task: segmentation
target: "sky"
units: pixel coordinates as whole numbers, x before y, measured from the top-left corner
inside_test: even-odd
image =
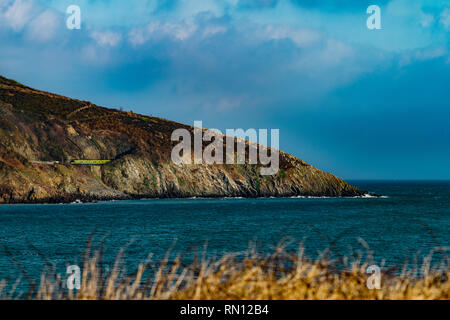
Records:
[[[193,125],[196,120],[203,121],[203,126],[222,130],[235,128],[280,129],[280,148],[322,169],[347,179],[450,179],[450,0],[339,0],[127,0],[0,0],[0,74],[35,88],[93,102],[98,105],[129,110]],[[70,5],[78,5],[81,11],[81,29],[67,29],[66,21],[71,16],[65,12]],[[370,5],[379,5],[381,29],[368,29],[366,22],[371,14],[366,12]]]

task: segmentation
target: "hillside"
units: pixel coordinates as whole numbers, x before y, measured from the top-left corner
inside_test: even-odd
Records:
[[[259,165],[175,165],[171,160],[171,150],[177,143],[169,140],[174,129],[183,128],[193,131],[192,127],[163,119],[97,106],[87,101],[81,101],[33,89],[0,76],[0,203],[70,202],[78,199],[83,201],[159,197],[256,197],[273,196],[277,197],[294,196],[359,196],[365,193],[331,174],[319,170],[299,159],[286,153],[280,152],[280,170],[276,176],[261,176],[258,169]],[[82,166],[70,164],[72,160],[99,159],[112,161],[99,166]]]

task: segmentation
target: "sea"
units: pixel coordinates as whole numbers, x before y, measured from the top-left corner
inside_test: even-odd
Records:
[[[277,246],[284,246],[287,251],[303,247],[306,256],[315,259],[328,253],[332,256],[357,256],[372,253],[374,263],[381,266],[401,268],[412,263],[421,264],[424,258],[429,257],[436,262],[450,254],[450,181],[348,181],[360,188],[383,196],[377,197],[343,198],[282,198],[152,199],[90,203],[24,205],[0,205],[0,280],[14,281],[20,277],[39,283],[41,273],[50,265],[63,274],[69,265],[81,265],[89,242],[92,251],[101,246],[103,264],[112,268],[121,249],[124,253],[123,267],[130,271],[135,270],[140,263],[149,259],[157,261],[167,256],[171,258],[178,256],[189,261],[200,255],[207,257],[218,257],[227,253],[241,253],[252,248],[263,254],[272,254]]]

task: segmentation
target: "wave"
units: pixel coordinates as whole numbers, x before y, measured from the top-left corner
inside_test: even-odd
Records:
[[[298,199],[337,199],[342,198],[349,199],[366,198],[364,199],[371,198],[388,198],[388,196],[383,196],[375,195],[369,193],[359,196],[346,197],[330,196],[293,196],[289,198]]]

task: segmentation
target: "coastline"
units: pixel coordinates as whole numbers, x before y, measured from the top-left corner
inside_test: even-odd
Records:
[[[171,195],[163,196],[159,196],[131,195],[127,197],[97,197],[78,195],[72,195],[65,197],[57,197],[45,199],[27,200],[20,201],[14,200],[0,203],[0,206],[13,205],[25,205],[48,204],[81,204],[105,202],[109,202],[141,200],[160,200],[164,199],[195,200],[222,199],[226,200],[239,199],[374,199],[387,198],[387,196],[369,193],[365,193],[361,195],[351,196],[331,196],[309,195],[279,196],[251,196],[247,197],[237,196],[225,196],[221,195],[201,196],[175,196]]]

